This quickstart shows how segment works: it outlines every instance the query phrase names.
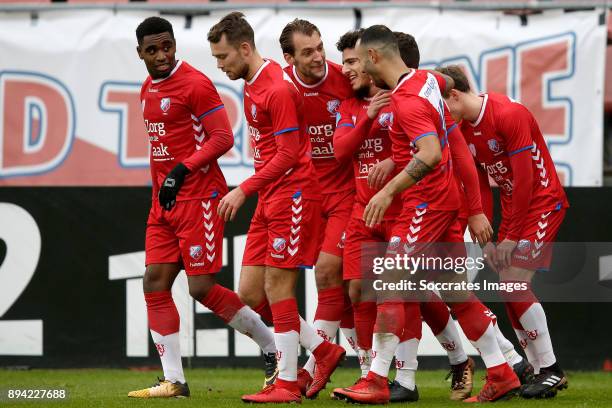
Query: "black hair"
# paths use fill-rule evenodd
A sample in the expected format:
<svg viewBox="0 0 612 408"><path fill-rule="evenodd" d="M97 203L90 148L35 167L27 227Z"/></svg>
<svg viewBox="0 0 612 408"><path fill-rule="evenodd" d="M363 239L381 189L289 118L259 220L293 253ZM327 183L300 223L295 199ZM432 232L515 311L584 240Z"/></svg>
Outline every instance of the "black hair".
<svg viewBox="0 0 612 408"><path fill-rule="evenodd" d="M412 35L406 33L400 32L394 32L398 45L401 57L408 68L418 69L420 61L420 56L419 49L417 43L415 39Z"/></svg>
<svg viewBox="0 0 612 408"><path fill-rule="evenodd" d="M169 32L173 39L174 37L173 29L171 23L167 20L163 18L155 16L147 18L140 23L136 29L136 35L138 44L141 44L145 36L149 35L160 34L165 32Z"/></svg>
<svg viewBox="0 0 612 408"><path fill-rule="evenodd" d="M360 29L358 30L353 30L346 33L342 35L336 44L337 49L341 52L346 49L350 49L355 48L357 42L361 37L365 29Z"/></svg>
<svg viewBox="0 0 612 408"><path fill-rule="evenodd" d="M373 25L364 30L361 37L361 44L365 45L368 44L373 44L377 43L381 45L381 49L388 51L395 54L399 54L399 50L397 40L394 35L392 31L387 27L383 25Z"/></svg>

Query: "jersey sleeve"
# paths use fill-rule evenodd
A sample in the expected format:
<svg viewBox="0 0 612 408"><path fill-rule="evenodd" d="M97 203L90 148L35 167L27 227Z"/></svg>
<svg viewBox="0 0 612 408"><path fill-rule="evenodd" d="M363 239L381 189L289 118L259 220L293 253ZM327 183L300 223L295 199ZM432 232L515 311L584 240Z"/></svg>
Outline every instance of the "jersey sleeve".
<svg viewBox="0 0 612 408"><path fill-rule="evenodd" d="M515 241L519 239L522 229L522 224L531 203L533 174L531 155L530 151L534 144L531 134L531 115L522 105L514 102L500 111L496 118L496 131L504 138L513 173L512 213L509 225L507 238Z"/></svg>
<svg viewBox="0 0 612 408"><path fill-rule="evenodd" d="M337 114L337 119L336 127L333 138L334 154L338 161L343 161L353 156L363 141L367 136L374 121L366 115L361 115L357 121L357 123L353 123L353 116L357 116L353 109L356 105L349 100L346 100L340 104Z"/></svg>
<svg viewBox="0 0 612 408"><path fill-rule="evenodd" d="M449 145L451 154L453 161L453 165L456 166L459 176L464 187L469 209L469 217L483 212L480 191L479 183L476 165L461 131L457 125L453 124L448 130Z"/></svg>
<svg viewBox="0 0 612 408"><path fill-rule="evenodd" d="M274 91L270 92L267 104L269 108L272 122L272 128L274 137L285 133L299 130L299 119L296 105L301 104L298 93L288 87L292 86L288 81L283 81L285 83L276 87Z"/></svg>
<svg viewBox="0 0 612 408"><path fill-rule="evenodd" d="M502 110L496 118L496 130L503 138L506 144L506 149L509 158L522 151L527 150L532 148L534 143L531 134L531 115L523 106L517 103L513 103L509 106Z"/></svg>
<svg viewBox="0 0 612 408"><path fill-rule="evenodd" d="M193 115L198 118L203 127L204 132L207 136L200 150L196 150L193 154L182 162L191 172L203 167L211 162L216 160L229 150L233 145L233 132L223 105L216 89L210 80L203 74L199 73L194 76L191 85L192 87L189 94L190 109Z"/></svg>
<svg viewBox="0 0 612 408"><path fill-rule="evenodd" d="M247 196L259 191L266 186L276 181L295 165L299 159L300 145L300 139L299 125L295 95L291 95L291 90L287 88L279 87L277 91L271 93L268 103L276 145L276 153L270 161L258 172L243 182L240 186L243 191Z"/></svg>
<svg viewBox="0 0 612 408"><path fill-rule="evenodd" d="M189 101L193 115L203 122L207 116L218 110L223 109L223 104L219 95L211 80L203 74L197 73L192 80L189 96Z"/></svg>
<svg viewBox="0 0 612 408"><path fill-rule="evenodd" d="M411 142L414 143L422 137L433 136L438 137L438 129L436 125L440 120L431 104L426 100L420 97L412 96L402 100L398 100L396 104L398 113L395 117L397 124L403 133L407 135Z"/></svg>

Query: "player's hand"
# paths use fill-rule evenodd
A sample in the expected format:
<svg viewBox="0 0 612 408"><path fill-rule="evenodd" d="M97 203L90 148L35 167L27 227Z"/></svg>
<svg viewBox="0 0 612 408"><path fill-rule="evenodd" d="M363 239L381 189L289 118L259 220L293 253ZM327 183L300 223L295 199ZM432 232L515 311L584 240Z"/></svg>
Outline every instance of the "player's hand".
<svg viewBox="0 0 612 408"><path fill-rule="evenodd" d="M488 242L483 248L483 252L485 260L490 268L497 272L497 251L495 246L492 242Z"/></svg>
<svg viewBox="0 0 612 408"><path fill-rule="evenodd" d="M229 221L234 219L236 214L238 210L244 203L246 199L246 196L242 189L238 186L231 191L221 199L217 209L218 215L225 221Z"/></svg>
<svg viewBox="0 0 612 408"><path fill-rule="evenodd" d="M468 217L468 225L470 233L473 239L475 238L480 245L484 245L491 240L493 234L493 230L486 216L482 213Z"/></svg>
<svg viewBox="0 0 612 408"><path fill-rule="evenodd" d="M391 91L387 90L380 90L372 99L368 108L367 113L368 117L372 120L376 118L378 114L381 109L389 104L391 100Z"/></svg>
<svg viewBox="0 0 612 408"><path fill-rule="evenodd" d="M182 163L178 163L167 175L162 184L158 193L158 199L161 207L169 212L176 203L176 197L184 181L185 176L189 173L189 169Z"/></svg>
<svg viewBox="0 0 612 408"><path fill-rule="evenodd" d="M369 187L373 189L381 189L384 185L384 183L388 177L393 171L395 168L395 163L389 158L379 162L370 168L368 175L367 182Z"/></svg>
<svg viewBox="0 0 612 408"><path fill-rule="evenodd" d="M511 266L511 259L512 253L517 245L517 241L506 239L497 245L497 261L498 267L502 268L506 268Z"/></svg>
<svg viewBox="0 0 612 408"><path fill-rule="evenodd" d="M385 213L388 208L392 203L393 197L385 192L383 188L383 190L381 190L373 196L367 205L364 212L363 219L367 227L371 228L380 223L383 219Z"/></svg>

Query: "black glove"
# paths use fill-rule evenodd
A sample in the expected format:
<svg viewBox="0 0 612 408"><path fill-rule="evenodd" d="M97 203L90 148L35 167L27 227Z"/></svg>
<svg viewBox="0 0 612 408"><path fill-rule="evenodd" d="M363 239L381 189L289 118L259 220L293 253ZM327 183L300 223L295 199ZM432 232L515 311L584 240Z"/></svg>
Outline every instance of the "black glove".
<svg viewBox="0 0 612 408"><path fill-rule="evenodd" d="M189 169L182 163L179 163L169 172L161 186L158 195L159 202L162 208L168 211L172 209L176 202L176 197L184 181L185 176L189 173Z"/></svg>

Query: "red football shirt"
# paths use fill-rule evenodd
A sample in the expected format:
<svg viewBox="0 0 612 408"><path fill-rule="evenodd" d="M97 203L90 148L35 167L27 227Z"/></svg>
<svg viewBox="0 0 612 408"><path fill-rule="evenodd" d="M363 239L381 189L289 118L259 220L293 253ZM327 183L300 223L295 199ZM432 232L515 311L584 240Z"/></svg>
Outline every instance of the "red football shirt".
<svg viewBox="0 0 612 408"><path fill-rule="evenodd" d="M277 63L271 60L266 60L251 80L244 84L244 109L254 157L255 174L240 185L247 195L258 191L262 200L269 201L301 194L306 198L320 199L319 187L314 174L314 168L309 154L310 146L305 129L302 98L293 82Z"/></svg>
<svg viewBox="0 0 612 408"><path fill-rule="evenodd" d="M353 174L350 166L342 165L335 160L333 146L333 136L335 128L337 111L343 100L353 96L353 92L348 80L342 73L342 67L327 60L325 76L321 81L313 85L309 85L300 80L294 66L288 66L283 69L291 78L298 88L304 99L304 112L306 124L312 150L312 157L321 189L324 194L349 190L354 188Z"/></svg>
<svg viewBox="0 0 612 408"><path fill-rule="evenodd" d="M504 95L493 93L483 94L483 103L476 122L462 121L461 128L470 149L476 160L499 186L501 191L502 217L507 219L513 215L513 200L517 179L522 176L521 171L529 171L531 175L531 200L527 203L518 203L530 211L540 212L569 207L566 196L557 175L556 169L536 120L526 107ZM516 175L511 164L512 157L519 153L531 155L531 168L522 170ZM520 218L511 222L510 229L513 238L517 238L520 228Z"/></svg>
<svg viewBox="0 0 612 408"><path fill-rule="evenodd" d="M402 197L405 206L426 206L434 210L455 210L459 208L460 202L456 184L453 176L444 118L444 104L436 78L426 71L412 70L401 79L393 91L390 105L393 116L393 122L389 132L392 143L392 157L399 169L404 169L418 151L415 142L423 137L437 137L440 143L442 158L438 165L418 183L402 193Z"/></svg>
<svg viewBox="0 0 612 408"><path fill-rule="evenodd" d="M178 61L175 67L168 77L161 79L147 78L142 86L140 95L145 125L151 147L150 158L153 192L153 197L157 196L159 188L166 176L181 161L191 170L177 196L177 201L213 197L227 192L227 184L216 160L226 151L217 152L210 149L206 123L207 117L225 109L218 93L210 79L184 61ZM231 127L227 128L231 137Z"/></svg>
<svg viewBox="0 0 612 408"><path fill-rule="evenodd" d="M353 171L355 176L356 194L352 217L362 218L365 207L378 190L368 186L367 180L370 169L375 165L391 156L391 141L389 137L389 126L393 120L393 114L389 107L382 108L375 119L371 120L367 115L367 111L370 101L353 97L342 102L338 111L338 121L334 138L334 145L337 158L342 162L345 156L352 155ZM396 197L385 214L383 219L388 220L396 218L401 211L402 205L400 198ZM389 176L394 177L397 171Z"/></svg>

